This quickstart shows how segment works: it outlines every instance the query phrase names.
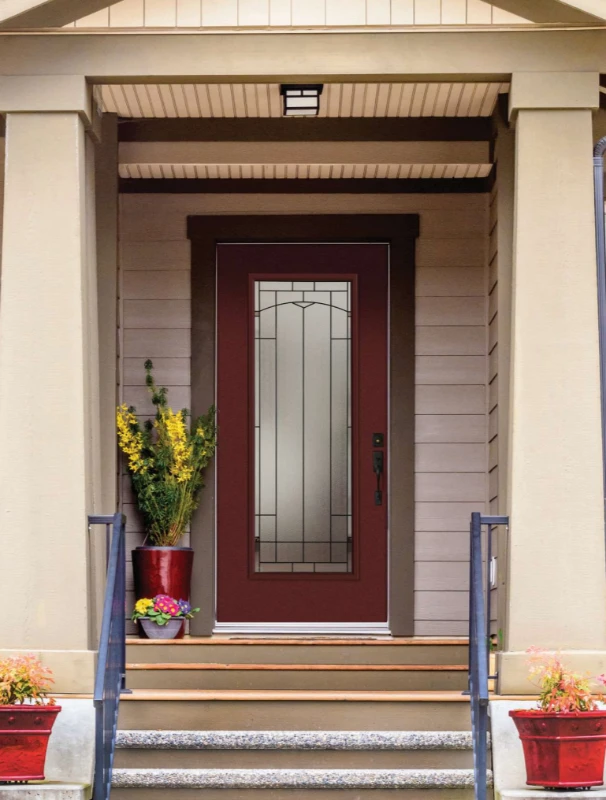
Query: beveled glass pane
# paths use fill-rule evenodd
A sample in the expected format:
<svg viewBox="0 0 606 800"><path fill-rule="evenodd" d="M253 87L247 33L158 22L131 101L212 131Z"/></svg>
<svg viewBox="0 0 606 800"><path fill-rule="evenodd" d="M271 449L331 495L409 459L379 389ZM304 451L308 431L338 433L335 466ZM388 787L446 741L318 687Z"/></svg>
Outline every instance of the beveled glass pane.
<svg viewBox="0 0 606 800"><path fill-rule="evenodd" d="M255 463L256 571L339 572L351 571L351 354L350 339L351 287L348 281L315 281L256 281L254 288L255 308Z"/></svg>

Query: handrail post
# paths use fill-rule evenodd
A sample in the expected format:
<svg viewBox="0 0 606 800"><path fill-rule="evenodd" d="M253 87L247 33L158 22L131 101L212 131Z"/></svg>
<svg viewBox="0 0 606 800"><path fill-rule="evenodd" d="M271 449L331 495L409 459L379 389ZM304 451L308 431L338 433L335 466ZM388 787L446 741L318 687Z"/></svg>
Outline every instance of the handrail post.
<svg viewBox="0 0 606 800"><path fill-rule="evenodd" d="M470 574L469 597L469 686L471 713L474 766L474 792L475 800L486 800L487 792L487 747L489 694L488 689L490 650L491 584L490 577L492 554L492 526L508 525L508 517L500 516L484 516L477 512L471 514L470 533ZM484 554L482 530L487 525L486 566L483 565Z"/></svg>
<svg viewBox="0 0 606 800"><path fill-rule="evenodd" d="M126 584L125 567L125 537L123 534L121 537L120 567L121 575L121 595L124 599L122 606L122 613L119 618L120 622L121 661L121 691L126 692L126 630L125 615L126 611L125 606Z"/></svg>
<svg viewBox="0 0 606 800"><path fill-rule="evenodd" d="M125 668L126 664L125 643L125 518L121 513L108 516L89 516L89 525L105 525L108 540L106 584L94 694L95 716L95 767L93 800L109 800L114 755L120 693L125 690Z"/></svg>

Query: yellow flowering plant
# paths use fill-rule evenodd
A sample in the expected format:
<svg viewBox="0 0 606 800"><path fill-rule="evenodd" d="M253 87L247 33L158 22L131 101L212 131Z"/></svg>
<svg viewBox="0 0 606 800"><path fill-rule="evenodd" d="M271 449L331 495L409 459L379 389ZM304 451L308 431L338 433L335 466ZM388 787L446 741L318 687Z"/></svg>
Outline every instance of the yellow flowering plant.
<svg viewBox="0 0 606 800"><path fill-rule="evenodd" d="M192 421L190 426L187 408L174 412L167 404L167 388L157 387L153 377L153 362L147 359L144 364L146 372L146 384L151 394L156 411L154 419L148 419L142 427L133 406L120 405L117 410L117 429L119 446L127 458L127 464L139 510L142 514L149 539L155 546L175 546L182 536L199 502L199 493L203 485L203 472L214 455L216 446L216 426L214 405L206 414Z"/></svg>

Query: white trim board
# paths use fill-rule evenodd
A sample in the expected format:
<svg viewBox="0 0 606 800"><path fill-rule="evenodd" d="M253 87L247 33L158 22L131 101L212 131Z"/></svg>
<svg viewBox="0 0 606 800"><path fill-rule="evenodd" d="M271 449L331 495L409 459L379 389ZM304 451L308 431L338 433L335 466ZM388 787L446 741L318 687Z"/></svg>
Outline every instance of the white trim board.
<svg viewBox="0 0 606 800"><path fill-rule="evenodd" d="M392 636L388 622L376 623L353 623L349 622L319 623L308 622L302 623L280 623L276 622L258 623L217 622L214 627L213 634L231 635L294 635L317 636L327 635L350 636Z"/></svg>

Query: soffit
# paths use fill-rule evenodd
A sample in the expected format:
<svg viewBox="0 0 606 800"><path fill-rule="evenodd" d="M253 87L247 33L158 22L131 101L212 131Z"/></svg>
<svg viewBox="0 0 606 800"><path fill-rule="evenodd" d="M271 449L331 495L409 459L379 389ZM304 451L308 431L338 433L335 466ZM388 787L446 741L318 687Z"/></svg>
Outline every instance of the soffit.
<svg viewBox="0 0 606 800"><path fill-rule="evenodd" d="M127 118L279 118L283 115L279 84L116 84L96 87L97 100L103 110ZM333 83L325 85L321 101L320 116L335 118L438 117L487 117L492 114L499 94L508 91L509 85L505 83Z"/></svg>

